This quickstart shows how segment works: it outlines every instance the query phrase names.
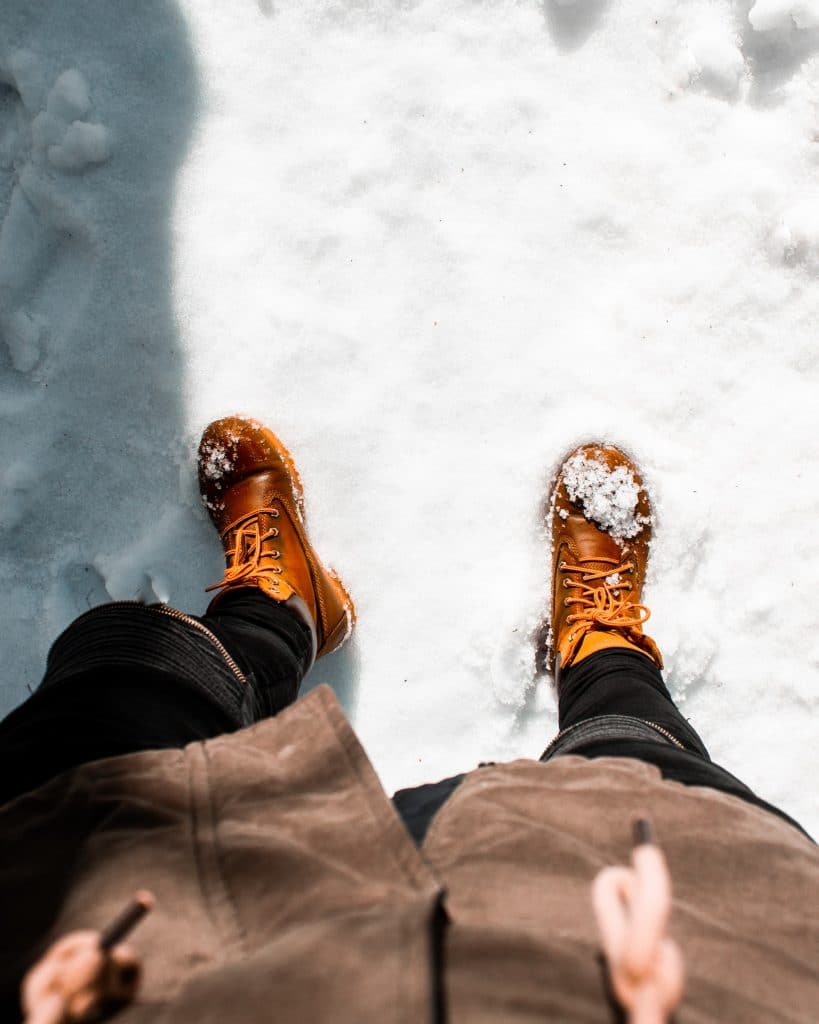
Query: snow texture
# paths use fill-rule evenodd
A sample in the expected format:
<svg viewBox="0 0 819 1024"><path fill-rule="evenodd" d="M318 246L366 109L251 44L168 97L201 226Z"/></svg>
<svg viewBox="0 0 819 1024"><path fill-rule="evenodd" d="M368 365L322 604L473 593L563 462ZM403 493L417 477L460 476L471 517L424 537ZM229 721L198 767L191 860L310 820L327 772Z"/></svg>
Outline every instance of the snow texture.
<svg viewBox="0 0 819 1024"><path fill-rule="evenodd" d="M638 514L637 507L641 488L637 483L631 470L621 465L611 470L602 459L591 458L581 452L568 459L561 474L570 501L581 509L586 519L591 520L620 543L637 536L650 521L650 517Z"/></svg>
<svg viewBox="0 0 819 1024"><path fill-rule="evenodd" d="M311 538L357 600L358 623L348 646L318 663L305 685L332 683L388 789L444 777L484 761L539 756L556 729L556 700L537 648L550 571L542 506L561 453L590 437L627 447L650 491L655 523L645 598L671 690L718 762L819 834L819 728L819 649L815 581L819 574L819 352L817 348L819 44L816 4L805 0L485 0L147 1L2 0L0 15L0 568L5 583L2 705L9 710L37 685L50 643L78 612L113 597L161 599L198 614L224 568L220 544L197 495L195 449L207 421L240 410L268 424L291 449L303 477Z"/></svg>
<svg viewBox="0 0 819 1024"><path fill-rule="evenodd" d="M814 0L756 0L749 11L748 18L752 28L758 32L772 31L782 28L811 29L819 27L819 4Z"/></svg>

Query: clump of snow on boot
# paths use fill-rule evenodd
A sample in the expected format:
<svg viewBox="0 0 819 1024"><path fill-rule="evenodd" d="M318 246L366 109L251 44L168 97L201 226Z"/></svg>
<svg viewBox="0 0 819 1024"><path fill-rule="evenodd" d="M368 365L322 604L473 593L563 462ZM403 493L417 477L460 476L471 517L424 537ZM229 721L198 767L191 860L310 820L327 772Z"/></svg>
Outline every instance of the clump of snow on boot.
<svg viewBox="0 0 819 1024"><path fill-rule="evenodd" d="M233 467L234 462L227 450L218 444L214 443L203 447L201 462L201 470L206 479L213 481L221 480Z"/></svg>
<svg viewBox="0 0 819 1024"><path fill-rule="evenodd" d="M581 507L586 518L593 521L618 541L634 538L651 519L636 512L640 488L629 469L625 465L610 469L604 461L588 457L581 452L567 460L563 470L563 481L570 501Z"/></svg>

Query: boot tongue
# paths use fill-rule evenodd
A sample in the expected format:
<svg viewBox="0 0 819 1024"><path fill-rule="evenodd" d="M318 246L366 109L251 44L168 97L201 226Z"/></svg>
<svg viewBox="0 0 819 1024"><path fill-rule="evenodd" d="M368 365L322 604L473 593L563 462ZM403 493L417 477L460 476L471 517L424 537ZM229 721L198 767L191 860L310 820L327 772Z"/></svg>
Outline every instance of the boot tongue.
<svg viewBox="0 0 819 1024"><path fill-rule="evenodd" d="M624 560L624 551L612 537L581 515L573 514L570 517L570 530L574 549L581 561L591 569L602 571L614 568ZM607 561L600 561L601 558L614 560L614 564Z"/></svg>

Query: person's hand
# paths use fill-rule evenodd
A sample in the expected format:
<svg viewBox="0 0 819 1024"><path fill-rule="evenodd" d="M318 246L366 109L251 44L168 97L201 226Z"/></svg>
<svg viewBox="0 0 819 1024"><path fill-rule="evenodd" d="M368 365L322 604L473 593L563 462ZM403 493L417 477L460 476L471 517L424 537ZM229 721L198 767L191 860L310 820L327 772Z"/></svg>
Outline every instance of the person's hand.
<svg viewBox="0 0 819 1024"><path fill-rule="evenodd" d="M27 1024L76 1024L91 1019L101 1011L128 1003L135 995L140 980L140 964L134 952L125 945L118 945L109 950L103 950L100 945L100 932L86 930L71 933L58 940L24 978L22 989L22 1001Z"/></svg>
<svg viewBox="0 0 819 1024"><path fill-rule="evenodd" d="M632 852L632 868L616 867L604 868L594 880L592 897L613 990L622 1007L628 1011L630 1024L663 1024L682 997L684 977L683 959L678 946L665 935L671 908L671 881L664 855L653 841L649 823L644 820L637 823L638 840Z"/></svg>
<svg viewBox="0 0 819 1024"><path fill-rule="evenodd" d="M141 966L134 951L119 942L153 906L153 897L148 892L139 892L116 919L101 932L90 930L74 931L55 942L25 976L22 983L21 1000L27 1024L81 1024L124 1005L135 997L140 982Z"/></svg>

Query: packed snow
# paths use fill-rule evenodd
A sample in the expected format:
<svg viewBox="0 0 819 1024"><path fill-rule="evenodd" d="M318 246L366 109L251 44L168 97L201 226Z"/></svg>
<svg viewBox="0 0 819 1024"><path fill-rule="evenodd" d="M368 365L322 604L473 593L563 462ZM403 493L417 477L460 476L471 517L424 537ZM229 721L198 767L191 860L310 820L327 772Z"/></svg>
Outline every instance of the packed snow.
<svg viewBox="0 0 819 1024"><path fill-rule="evenodd" d="M556 729L555 698L536 646L549 583L544 501L560 455L590 437L626 446L653 497L653 545L645 598L671 690L719 762L819 835L819 608L814 596L819 567L819 352L817 348L819 23L811 0L445 0L247 0L240 4L163 0L114 6L105 0L3 0L0 15L0 525L4 533L3 705L8 710L37 685L51 640L83 609L112 598L161 599L198 614L223 567L220 544L197 495L195 449L207 421L238 410L266 422L290 447L303 477L310 536L356 598L359 619L351 643L316 666L308 683L332 683L389 790L455 773L482 761L538 756Z"/></svg>
<svg viewBox="0 0 819 1024"><path fill-rule="evenodd" d="M638 513L640 487L630 469L622 464L610 469L602 458L590 457L583 452L578 452L567 460L561 472L561 480L565 486L568 499L581 510L586 519L591 520L620 543L638 536L649 522L651 517Z"/></svg>

